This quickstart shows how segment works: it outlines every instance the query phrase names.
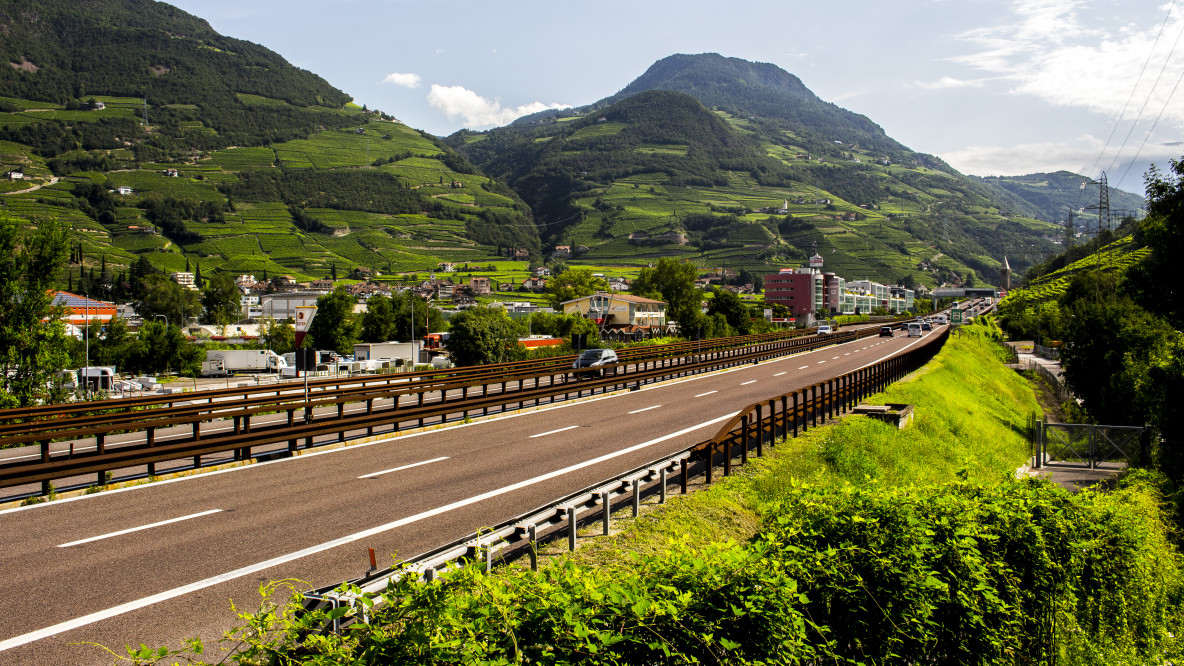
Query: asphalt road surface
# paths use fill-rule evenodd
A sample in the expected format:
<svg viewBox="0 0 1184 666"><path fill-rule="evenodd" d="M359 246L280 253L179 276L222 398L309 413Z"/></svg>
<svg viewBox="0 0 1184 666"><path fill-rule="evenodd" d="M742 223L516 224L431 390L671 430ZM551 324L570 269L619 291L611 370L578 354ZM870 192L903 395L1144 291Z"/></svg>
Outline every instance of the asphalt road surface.
<svg viewBox="0 0 1184 666"><path fill-rule="evenodd" d="M125 644L179 645L185 637L200 636L207 644L207 658L217 661L215 641L236 622L229 600L246 609L257 609L260 583L292 577L318 587L361 575L369 568L368 547L380 553L379 567L390 563L389 554L412 556L709 438L731 416L748 404L867 365L930 340L941 328L920 339L879 337L629 391L336 449L0 512L0 532L6 536L0 568L0 664L110 664L113 658L87 642L100 643L121 652Z"/></svg>

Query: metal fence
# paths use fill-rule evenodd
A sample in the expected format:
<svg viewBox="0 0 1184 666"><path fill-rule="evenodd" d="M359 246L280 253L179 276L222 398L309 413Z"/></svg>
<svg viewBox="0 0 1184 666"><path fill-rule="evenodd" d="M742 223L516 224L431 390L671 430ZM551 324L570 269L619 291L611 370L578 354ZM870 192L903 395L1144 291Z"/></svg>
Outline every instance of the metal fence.
<svg viewBox="0 0 1184 666"><path fill-rule="evenodd" d="M1049 464L1068 465L1096 469L1101 465L1114 465L1123 466L1142 461L1146 448L1146 428L1137 426L1050 423L1041 421L1034 416L1029 419L1028 433L1033 463L1033 467L1039 469Z"/></svg>
<svg viewBox="0 0 1184 666"><path fill-rule="evenodd" d="M749 405L729 421L712 438L608 480L589 486L558 500L385 569L345 582L354 589L345 593L339 585L326 586L304 594L306 611L352 606L358 609L353 619L364 619L367 605L359 603L360 596L380 592L392 576L413 575L432 580L441 569L465 561L483 561L487 570L497 561L509 560L519 555L530 556L532 568L537 566L537 547L540 542L565 539L569 549L575 550L579 526L600 523L602 532L607 535L614 504L628 503L636 517L642 497L656 493L664 503L672 483L684 495L691 479L702 475L709 485L715 478L715 468L721 466L726 477L736 464L745 464L750 454L763 455L765 445L772 445L780 438L795 435L850 410L861 398L882 391L890 384L925 365L941 349L950 334L948 329L919 348L802 389ZM322 630L335 631L351 619L336 619Z"/></svg>

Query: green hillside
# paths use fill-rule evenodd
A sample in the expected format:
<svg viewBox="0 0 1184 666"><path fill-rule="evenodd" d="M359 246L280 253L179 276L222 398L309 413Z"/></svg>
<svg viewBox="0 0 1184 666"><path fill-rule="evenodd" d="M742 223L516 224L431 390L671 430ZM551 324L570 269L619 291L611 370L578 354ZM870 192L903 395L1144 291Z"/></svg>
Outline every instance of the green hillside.
<svg viewBox="0 0 1184 666"><path fill-rule="evenodd" d="M205 22L163 3L141 0L32 3L0 0L0 27L7 35L0 48L13 66L0 71L0 174L19 171L24 178L0 180L0 204L9 213L33 223L53 217L69 223L82 250L78 272L106 265L112 279L142 257L158 270L175 271L199 264L206 275L213 271L291 274L301 279L347 273L359 267L378 272L430 270L440 262L494 259L499 248L539 249L528 207L505 185L490 180L436 138L406 126L388 115L352 106L347 95L258 45L217 35Z"/></svg>
<svg viewBox="0 0 1184 666"><path fill-rule="evenodd" d="M1098 204L1098 188L1094 185L1081 185L1090 182L1090 178L1066 171L1059 171L1054 173L1038 173L1016 176L985 177L981 179L985 184L1022 199L1040 211L1044 219L1056 221L1067 220L1070 214L1074 215L1075 232L1093 235L1097 229L1097 212L1086 207ZM1140 212L1146 209L1146 202L1142 196L1111 187L1108 190L1111 212L1115 222L1125 215L1141 216Z"/></svg>
<svg viewBox="0 0 1184 666"><path fill-rule="evenodd" d="M1057 234L1057 227L1025 215L1039 213L1033 206L959 174L934 157L908 151L853 114L844 125L847 137L862 132L867 144L826 137L786 119L757 116L735 103L711 111L684 93L650 89L606 106L596 105L481 133L462 131L447 141L492 176L506 180L531 205L547 244L587 248L576 261L645 265L658 256L680 256L704 267L724 266L766 272L805 260L815 242L828 268L848 277L929 284L960 283L976 272L975 282L994 282L1003 255L1020 271L1059 247L1042 236ZM718 73L718 55L705 59L710 73Z"/></svg>

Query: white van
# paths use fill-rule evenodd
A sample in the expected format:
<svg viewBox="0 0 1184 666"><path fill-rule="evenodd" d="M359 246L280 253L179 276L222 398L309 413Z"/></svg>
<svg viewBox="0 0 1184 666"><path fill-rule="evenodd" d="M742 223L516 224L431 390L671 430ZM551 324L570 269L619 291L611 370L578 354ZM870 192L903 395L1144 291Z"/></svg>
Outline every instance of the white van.
<svg viewBox="0 0 1184 666"><path fill-rule="evenodd" d="M922 337L922 328L920 324L915 322L908 323L907 332L907 336L911 338L912 337Z"/></svg>

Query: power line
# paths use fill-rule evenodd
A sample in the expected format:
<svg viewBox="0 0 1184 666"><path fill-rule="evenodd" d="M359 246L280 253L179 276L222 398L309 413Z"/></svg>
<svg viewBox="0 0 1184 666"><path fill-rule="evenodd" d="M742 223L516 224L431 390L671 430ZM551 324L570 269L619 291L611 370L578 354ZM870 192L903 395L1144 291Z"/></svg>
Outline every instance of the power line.
<svg viewBox="0 0 1184 666"><path fill-rule="evenodd" d="M1123 175L1124 180L1148 141L1167 107L1184 77L1184 70L1181 74L1164 104L1135 155L1132 159ZM1121 179L1119 182L1123 182Z"/></svg>
<svg viewBox="0 0 1184 666"><path fill-rule="evenodd" d="M1175 0L1173 0L1163 22L1161 25L1156 38L1152 46L1120 114L1105 143L1095 162L1086 173L1087 176L1092 174L1103 156L1123 118L1146 69L1154 53L1155 49L1174 8Z"/></svg>
<svg viewBox="0 0 1184 666"><path fill-rule="evenodd" d="M1160 71L1150 89L1145 100L1140 109L1139 113L1133 123L1122 144L1116 153L1110 165L1107 170L1112 170L1115 166L1122 151L1142 116L1143 112L1150 101L1153 94L1164 72L1169 64L1180 41L1181 37L1184 37L1184 23L1182 23L1180 31Z"/></svg>

